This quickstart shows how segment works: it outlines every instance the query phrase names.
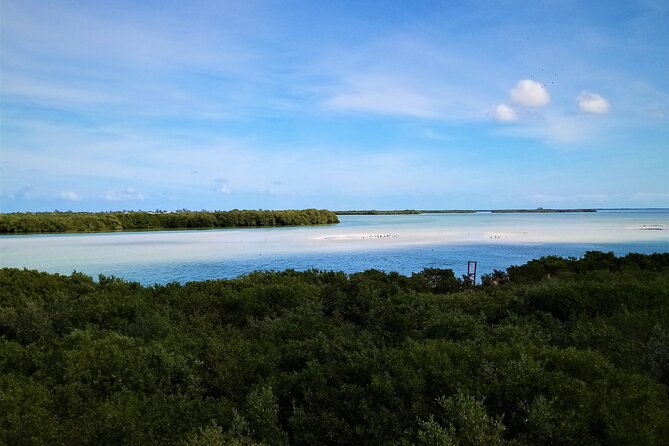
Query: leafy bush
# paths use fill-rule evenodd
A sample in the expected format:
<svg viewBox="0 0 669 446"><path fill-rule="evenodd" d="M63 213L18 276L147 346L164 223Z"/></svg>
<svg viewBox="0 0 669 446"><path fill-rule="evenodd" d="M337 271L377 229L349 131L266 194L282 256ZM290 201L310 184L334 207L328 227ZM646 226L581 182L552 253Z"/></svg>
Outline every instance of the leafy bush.
<svg viewBox="0 0 669 446"><path fill-rule="evenodd" d="M669 435L669 348L669 254L615 256L590 252L582 259L544 258L491 275L499 280L476 287L462 283L450 270L427 269L410 277L373 270L350 275L339 272L304 271L258 272L235 279L147 287L103 275L96 281L79 273L66 276L14 269L0 269L0 444L164 444L327 445L434 444L477 445L662 444Z"/></svg>

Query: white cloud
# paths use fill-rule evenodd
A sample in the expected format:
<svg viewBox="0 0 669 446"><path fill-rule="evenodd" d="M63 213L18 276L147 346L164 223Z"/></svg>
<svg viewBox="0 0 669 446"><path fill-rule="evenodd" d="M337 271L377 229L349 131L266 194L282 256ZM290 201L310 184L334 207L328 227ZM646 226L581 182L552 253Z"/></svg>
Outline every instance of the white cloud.
<svg viewBox="0 0 669 446"><path fill-rule="evenodd" d="M352 66L346 66L333 73L338 80L328 86L323 86L322 91L323 99L322 104L326 109L349 112L360 112L393 116L407 116L415 118L469 120L482 118L489 99L485 93L480 91L480 85L472 85L472 81L465 82L458 79L452 79L435 67L433 72L429 73L407 67L407 65L418 66L433 64L430 57L420 57L413 55L399 55L391 62L379 62L369 53L365 59L373 62ZM413 64L408 61L415 59Z"/></svg>
<svg viewBox="0 0 669 446"><path fill-rule="evenodd" d="M603 97L598 94L586 91L582 91L578 98L579 107L584 111L590 113L596 113L601 114L606 113L610 110L610 105L608 101Z"/></svg>
<svg viewBox="0 0 669 446"><path fill-rule="evenodd" d="M519 81L515 87L510 92L510 96L513 101L524 106L531 107L539 107L547 105L550 101L550 95L545 86L535 81L527 79Z"/></svg>
<svg viewBox="0 0 669 446"><path fill-rule="evenodd" d="M493 114L494 118L500 121L515 121L517 118L517 114L514 109L505 104L501 103L496 106Z"/></svg>
<svg viewBox="0 0 669 446"><path fill-rule="evenodd" d="M36 186L34 185L30 185L21 188L14 194L13 194L12 198L16 197L22 199L30 199L34 197L35 193Z"/></svg>
<svg viewBox="0 0 669 446"><path fill-rule="evenodd" d="M76 192L68 191L64 191L56 195L56 198L69 201L77 201L81 200L81 198Z"/></svg>
<svg viewBox="0 0 669 446"><path fill-rule="evenodd" d="M215 187L216 192L223 194L230 194L233 192L232 191L228 184L220 184Z"/></svg>
<svg viewBox="0 0 669 446"><path fill-rule="evenodd" d="M145 196L131 188L128 188L123 191L109 191L104 194L101 198L110 201L115 201L138 200L144 200Z"/></svg>
<svg viewBox="0 0 669 446"><path fill-rule="evenodd" d="M416 92L400 88L378 88L365 91L348 92L337 94L325 101L325 105L330 108L342 110L349 110L362 111L383 114L395 114L412 116L417 117L434 117L438 115L438 111L435 105L428 97Z"/></svg>
<svg viewBox="0 0 669 446"><path fill-rule="evenodd" d="M214 184L213 190L218 193L225 194L227 195L232 194L232 190L229 185L230 180L223 178L218 178L214 179Z"/></svg>
<svg viewBox="0 0 669 446"><path fill-rule="evenodd" d="M539 139L551 144L557 144L561 146L577 144L592 140L602 133L603 129L602 125L596 122L588 116L578 115L569 115L552 113L548 112L539 119L528 119L520 125L512 126L508 126L498 129L498 133L508 136L514 137Z"/></svg>

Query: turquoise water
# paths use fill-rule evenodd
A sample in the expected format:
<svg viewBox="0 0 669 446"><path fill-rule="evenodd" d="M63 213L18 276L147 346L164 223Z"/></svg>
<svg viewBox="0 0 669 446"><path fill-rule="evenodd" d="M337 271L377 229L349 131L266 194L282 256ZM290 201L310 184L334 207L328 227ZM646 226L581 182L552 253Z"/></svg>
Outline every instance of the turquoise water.
<svg viewBox="0 0 669 446"><path fill-rule="evenodd" d="M437 214L381 216L341 216L339 225L307 227L113 233L97 234L0 236L0 265L4 267L21 267L68 274L75 270L95 276L99 274L112 275L146 284L229 278L257 270L310 269L341 270L349 273L372 268L409 274L427 267L451 268L459 275L464 274L468 260L477 260L479 273L486 273L547 255L572 256L578 257L590 250L612 251L617 254L669 252L669 210L631 210L575 214Z"/></svg>

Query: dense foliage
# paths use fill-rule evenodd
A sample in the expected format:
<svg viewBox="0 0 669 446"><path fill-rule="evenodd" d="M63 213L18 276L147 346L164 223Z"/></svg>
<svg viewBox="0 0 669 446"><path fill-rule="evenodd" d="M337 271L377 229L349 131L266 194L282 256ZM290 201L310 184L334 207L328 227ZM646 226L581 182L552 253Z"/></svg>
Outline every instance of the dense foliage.
<svg viewBox="0 0 669 446"><path fill-rule="evenodd" d="M22 213L0 214L0 233L32 233L85 232L134 230L179 229L197 229L239 227L257 227L328 224L340 222L333 212L326 210L307 209L305 210L287 210L279 211L257 210L208 211L148 212L141 211L94 213L64 212Z"/></svg>
<svg viewBox="0 0 669 446"><path fill-rule="evenodd" d="M0 269L0 445L154 444L197 445L346 445L414 444L425 445L660 445L669 437L669 254L615 256L593 251L580 260L548 257L484 277L484 284L476 287L456 278L451 270L427 269L410 277L373 270L353 274L313 271L256 272L236 279L147 287L100 275L98 283L80 273L64 276L14 269Z"/></svg>

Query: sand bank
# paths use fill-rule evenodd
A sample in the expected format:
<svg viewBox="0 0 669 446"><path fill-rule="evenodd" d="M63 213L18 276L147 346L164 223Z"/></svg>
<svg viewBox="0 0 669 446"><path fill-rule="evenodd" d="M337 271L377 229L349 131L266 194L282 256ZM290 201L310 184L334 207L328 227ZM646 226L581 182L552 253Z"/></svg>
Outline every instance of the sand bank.
<svg viewBox="0 0 669 446"><path fill-rule="evenodd" d="M350 234L337 234L317 236L312 239L317 240L383 240L397 237L397 235L384 233L380 234L364 233L352 233Z"/></svg>
<svg viewBox="0 0 669 446"><path fill-rule="evenodd" d="M663 225L653 225L629 227L600 227L588 225L574 226L565 227L552 227L540 228L533 226L514 228L482 228L477 231L447 231L398 229L394 231L369 233L334 231L335 227L329 230L332 232L315 234L310 238L314 243L330 245L346 241L345 245L352 246L356 242L377 241L379 246L385 245L442 244L480 243L487 244L512 243L619 243L637 241L661 242L666 241L669 245L669 232L664 229Z"/></svg>

